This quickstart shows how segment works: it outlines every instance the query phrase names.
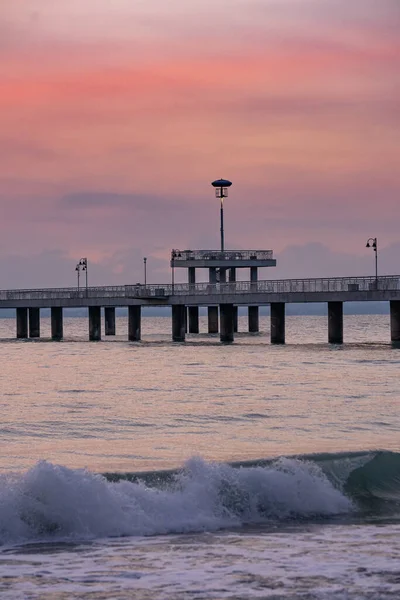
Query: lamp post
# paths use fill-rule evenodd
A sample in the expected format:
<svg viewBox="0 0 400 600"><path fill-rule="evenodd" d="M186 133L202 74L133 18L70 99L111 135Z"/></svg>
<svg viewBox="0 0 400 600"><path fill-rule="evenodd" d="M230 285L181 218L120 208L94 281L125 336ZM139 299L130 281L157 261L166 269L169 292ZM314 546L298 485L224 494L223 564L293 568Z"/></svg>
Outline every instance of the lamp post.
<svg viewBox="0 0 400 600"><path fill-rule="evenodd" d="M174 268L175 263L176 251L173 249L171 252L171 278L172 290L172 294L174 294Z"/></svg>
<svg viewBox="0 0 400 600"><path fill-rule="evenodd" d="M220 225L221 247L221 252L224 252L224 224L223 201L224 198L228 197L228 189L233 183L228 180L221 179L213 181L211 185L215 188L216 197L220 199Z"/></svg>
<svg viewBox="0 0 400 600"><path fill-rule="evenodd" d="M85 274L86 295L88 295L88 263L87 258L81 258L77 264L75 270L77 272L78 288L78 292L80 288L80 271L86 272L85 273Z"/></svg>
<svg viewBox="0 0 400 600"><path fill-rule="evenodd" d="M147 282L147 257L145 257L143 258L144 266L144 285L146 288Z"/></svg>
<svg viewBox="0 0 400 600"><path fill-rule="evenodd" d="M372 237L367 240L366 247L368 248L372 247L375 253L375 284L377 290L378 288L378 250L377 237L373 238Z"/></svg>
<svg viewBox="0 0 400 600"><path fill-rule="evenodd" d="M80 266L78 262L75 268L76 273L77 271L77 287L79 293L80 287Z"/></svg>

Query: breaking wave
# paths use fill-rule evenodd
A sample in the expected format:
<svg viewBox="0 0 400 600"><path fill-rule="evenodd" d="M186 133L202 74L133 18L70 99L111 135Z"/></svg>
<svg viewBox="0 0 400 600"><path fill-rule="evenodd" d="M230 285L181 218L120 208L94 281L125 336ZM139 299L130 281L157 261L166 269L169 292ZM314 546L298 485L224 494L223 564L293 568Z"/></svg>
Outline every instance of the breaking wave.
<svg viewBox="0 0 400 600"><path fill-rule="evenodd" d="M144 474L95 474L85 470L71 469L46 462L40 462L26 473L0 476L0 543L4 544L35 540L67 538L88 539L113 536L139 536L183 532L209 531L248 524L280 522L295 519L327 518L337 515L349 514L360 510L366 502L370 510L373 502L379 502L379 509L387 503L400 507L400 455L388 452L366 452L349 454L328 454L231 465L210 463L198 458L190 459L181 471Z"/></svg>

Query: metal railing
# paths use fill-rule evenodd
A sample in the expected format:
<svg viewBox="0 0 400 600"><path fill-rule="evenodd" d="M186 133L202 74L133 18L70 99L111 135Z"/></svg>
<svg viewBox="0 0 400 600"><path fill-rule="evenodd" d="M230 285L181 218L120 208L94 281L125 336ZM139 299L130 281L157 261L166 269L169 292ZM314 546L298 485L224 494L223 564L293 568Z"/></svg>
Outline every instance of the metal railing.
<svg viewBox="0 0 400 600"><path fill-rule="evenodd" d="M340 292L400 291L400 275L372 277L315 278L309 279L263 280L255 282L247 281L191 284L187 283L171 284L108 286L81 288L58 288L36 289L0 290L0 301L25 300L46 300L110 298L162 299L174 295L181 296L185 295L198 296L227 294L268 294Z"/></svg>
<svg viewBox="0 0 400 600"><path fill-rule="evenodd" d="M219 250L183 250L183 251L175 249L171 254L171 258L174 262L200 260L219 260L217 261L226 260L226 261L233 260L269 260L273 259L273 250L235 250L222 252Z"/></svg>

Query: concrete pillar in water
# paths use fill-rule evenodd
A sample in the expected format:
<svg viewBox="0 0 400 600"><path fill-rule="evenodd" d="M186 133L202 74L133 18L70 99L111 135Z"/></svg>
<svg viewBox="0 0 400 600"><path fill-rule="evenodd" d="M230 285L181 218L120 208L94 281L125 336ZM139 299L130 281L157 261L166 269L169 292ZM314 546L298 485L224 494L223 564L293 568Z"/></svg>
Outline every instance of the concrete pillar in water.
<svg viewBox="0 0 400 600"><path fill-rule="evenodd" d="M28 314L29 316L29 338L40 338L40 308L29 308Z"/></svg>
<svg viewBox="0 0 400 600"><path fill-rule="evenodd" d="M253 333L259 332L259 307L257 306L249 306L248 309L248 320L249 332L255 332Z"/></svg>
<svg viewBox="0 0 400 600"><path fill-rule="evenodd" d="M183 305L172 305L172 337L173 341L177 342L181 342L185 341L185 319L186 307Z"/></svg>
<svg viewBox="0 0 400 600"><path fill-rule="evenodd" d="M28 338L28 308L16 308L16 319L17 339L24 339Z"/></svg>
<svg viewBox="0 0 400 600"><path fill-rule="evenodd" d="M271 344L285 344L285 303L281 302L270 303L271 318Z"/></svg>
<svg viewBox="0 0 400 600"><path fill-rule="evenodd" d="M104 309L105 331L105 335L107 336L116 334L116 318L115 307L105 307Z"/></svg>
<svg viewBox="0 0 400 600"><path fill-rule="evenodd" d="M221 342L230 343L234 341L234 308L233 304L220 304L220 326L221 324L220 338Z"/></svg>
<svg viewBox="0 0 400 600"><path fill-rule="evenodd" d="M234 317L233 315L234 321L234 333L238 332L238 307L234 305L233 309ZM235 283L236 281L236 267L235 269L234 267L229 269L229 282L231 283Z"/></svg>
<svg viewBox="0 0 400 600"><path fill-rule="evenodd" d="M101 308L96 306L89 306L89 341L101 341Z"/></svg>
<svg viewBox="0 0 400 600"><path fill-rule="evenodd" d="M218 318L218 306L209 306L208 309L208 333L211 334L218 333L219 329ZM209 281L212 285L216 283L216 269L212 267L209 270Z"/></svg>
<svg viewBox="0 0 400 600"><path fill-rule="evenodd" d="M214 334L218 333L219 329L219 321L218 306L210 306L212 307L208 307L208 333L213 334Z"/></svg>
<svg viewBox="0 0 400 600"><path fill-rule="evenodd" d="M390 301L390 321L391 337L391 341L397 344L398 342L400 345L400 301Z"/></svg>
<svg viewBox="0 0 400 600"><path fill-rule="evenodd" d="M343 302L339 301L332 301L328 303L328 342L334 344L343 344Z"/></svg>
<svg viewBox="0 0 400 600"><path fill-rule="evenodd" d="M57 341L63 338L63 307L51 307L51 335L53 340Z"/></svg>
<svg viewBox="0 0 400 600"><path fill-rule="evenodd" d="M191 306L188 308L189 326L189 333L199 334L199 307L197 306Z"/></svg>
<svg viewBox="0 0 400 600"><path fill-rule="evenodd" d="M141 341L141 305L130 305L128 308L128 337L129 341Z"/></svg>
<svg viewBox="0 0 400 600"><path fill-rule="evenodd" d="M252 306L248 308L248 318L249 332L259 332L259 306ZM255 292L257 291L258 273L258 267L250 267L250 280L251 284L250 287L251 291Z"/></svg>

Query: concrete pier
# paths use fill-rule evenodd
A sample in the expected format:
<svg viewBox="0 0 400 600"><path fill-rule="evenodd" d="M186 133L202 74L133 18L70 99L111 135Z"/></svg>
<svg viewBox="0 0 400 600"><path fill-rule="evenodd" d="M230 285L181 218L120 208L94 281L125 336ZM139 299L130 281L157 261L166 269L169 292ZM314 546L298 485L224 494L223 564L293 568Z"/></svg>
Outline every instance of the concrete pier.
<svg viewBox="0 0 400 600"><path fill-rule="evenodd" d="M16 308L16 319L17 339L24 339L28 338L28 308Z"/></svg>
<svg viewBox="0 0 400 600"><path fill-rule="evenodd" d="M199 334L199 307L197 306L189 306L188 309L188 315L189 327L188 329L189 333Z"/></svg>
<svg viewBox="0 0 400 600"><path fill-rule="evenodd" d="M281 302L274 302L270 304L271 316L271 344L285 344L285 303Z"/></svg>
<svg viewBox="0 0 400 600"><path fill-rule="evenodd" d="M259 331L259 307L257 306L249 306L248 309L248 328L249 332L254 333L260 332Z"/></svg>
<svg viewBox="0 0 400 600"><path fill-rule="evenodd" d="M101 341L101 306L89 306L89 341Z"/></svg>
<svg viewBox="0 0 400 600"><path fill-rule="evenodd" d="M220 304L220 327L221 331L220 334L220 338L221 342L226 343L232 343L234 340L234 308L233 304Z"/></svg>
<svg viewBox="0 0 400 600"><path fill-rule="evenodd" d="M391 341L397 344L400 344L400 300L391 300L390 303L390 323L391 337Z"/></svg>
<svg viewBox="0 0 400 600"><path fill-rule="evenodd" d="M29 308L28 315L29 315L28 319L29 323L29 338L40 338L40 308Z"/></svg>
<svg viewBox="0 0 400 600"><path fill-rule="evenodd" d="M60 341L63 337L63 307L51 307L51 336L54 341Z"/></svg>
<svg viewBox="0 0 400 600"><path fill-rule="evenodd" d="M115 307L105 307L104 310L105 333L106 336L115 335L116 333L116 314Z"/></svg>
<svg viewBox="0 0 400 600"><path fill-rule="evenodd" d="M183 305L172 305L172 338L174 342L181 342L185 341L185 319L186 307Z"/></svg>
<svg viewBox="0 0 400 600"><path fill-rule="evenodd" d="M218 306L211 306L209 307L208 308L208 333L210 334L214 334L218 333L219 329L219 317Z"/></svg>
<svg viewBox="0 0 400 600"><path fill-rule="evenodd" d="M129 341L141 341L141 305L130 305L128 308L128 337Z"/></svg>
<svg viewBox="0 0 400 600"><path fill-rule="evenodd" d="M328 302L328 342L334 344L343 344L343 302L337 301Z"/></svg>

